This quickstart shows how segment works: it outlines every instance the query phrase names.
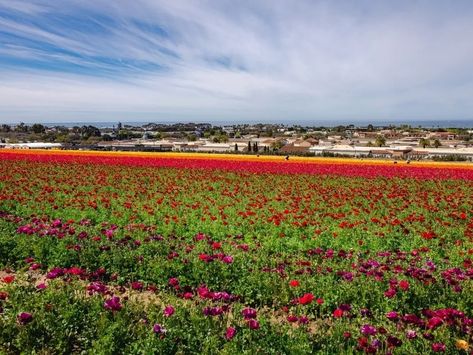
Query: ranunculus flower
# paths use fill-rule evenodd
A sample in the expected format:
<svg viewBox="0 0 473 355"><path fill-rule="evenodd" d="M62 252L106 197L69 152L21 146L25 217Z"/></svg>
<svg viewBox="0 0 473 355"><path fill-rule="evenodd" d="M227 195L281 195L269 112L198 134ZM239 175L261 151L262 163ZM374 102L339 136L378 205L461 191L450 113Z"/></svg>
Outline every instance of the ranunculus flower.
<svg viewBox="0 0 473 355"><path fill-rule="evenodd" d="M394 311L391 311L387 313L386 316L389 320L394 321L395 321L399 319L399 317L398 313Z"/></svg>
<svg viewBox="0 0 473 355"><path fill-rule="evenodd" d="M143 283L142 283L138 281L133 281L135 282L131 282L131 287L134 291L135 290L141 291L143 288Z"/></svg>
<svg viewBox="0 0 473 355"><path fill-rule="evenodd" d="M409 339L413 339L417 338L417 334L416 331L412 330L407 330L406 333L406 337Z"/></svg>
<svg viewBox="0 0 473 355"><path fill-rule="evenodd" d="M254 319L250 319L248 322L248 325L250 329L255 330L259 329L260 326L258 321Z"/></svg>
<svg viewBox="0 0 473 355"><path fill-rule="evenodd" d="M306 293L298 299L299 304L304 305L310 304L315 298L312 293Z"/></svg>
<svg viewBox="0 0 473 355"><path fill-rule="evenodd" d="M224 256L222 260L223 262L227 264L231 264L233 261L233 257L228 255L226 256Z"/></svg>
<svg viewBox="0 0 473 355"><path fill-rule="evenodd" d="M338 308L334 310L333 315L336 318L341 318L343 315L343 310L342 310L339 308Z"/></svg>
<svg viewBox="0 0 473 355"><path fill-rule="evenodd" d="M17 316L17 318L18 322L22 325L28 324L29 323L33 321L33 317L31 313L23 312Z"/></svg>
<svg viewBox="0 0 473 355"><path fill-rule="evenodd" d="M244 309L243 309L241 313L245 319L251 319L256 318L257 314L256 310L252 308L248 307Z"/></svg>
<svg viewBox="0 0 473 355"><path fill-rule="evenodd" d="M377 333L377 331L375 327L371 325L367 324L365 324L360 328L360 332L364 335L373 335Z"/></svg>
<svg viewBox="0 0 473 355"><path fill-rule="evenodd" d="M445 344L441 343L433 343L432 346L432 351L437 352L444 352L446 351L446 347Z"/></svg>
<svg viewBox="0 0 473 355"><path fill-rule="evenodd" d="M153 332L157 334L165 334L167 331L162 325L158 324L154 324L153 328Z"/></svg>
<svg viewBox="0 0 473 355"><path fill-rule="evenodd" d="M0 300L6 300L8 297L8 293L3 291L1 291L0 294Z"/></svg>
<svg viewBox="0 0 473 355"><path fill-rule="evenodd" d="M120 298L116 296L113 297L109 299L104 302L104 308L108 310L114 311L118 311L122 309L122 305L120 302Z"/></svg>
<svg viewBox="0 0 473 355"><path fill-rule="evenodd" d="M456 349L461 350L468 351L469 349L469 345L467 341L461 339L457 339L455 344L456 348Z"/></svg>
<svg viewBox="0 0 473 355"><path fill-rule="evenodd" d="M165 317L171 317L175 312L175 310L173 306L169 305L165 307L164 312L163 312Z"/></svg>
<svg viewBox="0 0 473 355"><path fill-rule="evenodd" d="M402 345L402 341L398 338L394 336L388 336L387 338L387 342L390 347L398 347Z"/></svg>
<svg viewBox="0 0 473 355"><path fill-rule="evenodd" d="M231 340L236 334L236 329L233 327L228 327L226 330L225 338L228 340Z"/></svg>
<svg viewBox="0 0 473 355"><path fill-rule="evenodd" d="M173 277L174 278L170 278L168 282L169 285L174 287L179 285L179 280L177 278Z"/></svg>
<svg viewBox="0 0 473 355"><path fill-rule="evenodd" d="M407 291L408 290L410 285L408 281L406 280L402 280L399 282L399 286L403 291Z"/></svg>
<svg viewBox="0 0 473 355"><path fill-rule="evenodd" d="M298 317L294 315L288 315L287 317L287 321L291 323L297 322L298 321Z"/></svg>
<svg viewBox="0 0 473 355"><path fill-rule="evenodd" d="M2 281L7 284L8 284L12 283L15 279L15 276L13 275L7 275L2 278Z"/></svg>
<svg viewBox="0 0 473 355"><path fill-rule="evenodd" d="M393 298L396 294L396 290L393 288L389 288L388 290L384 292L385 297L389 298Z"/></svg>
<svg viewBox="0 0 473 355"><path fill-rule="evenodd" d="M433 330L440 326L443 322L443 320L441 318L437 317L433 317L428 321L427 326L428 328Z"/></svg>
<svg viewBox="0 0 473 355"><path fill-rule="evenodd" d="M298 287L300 284L298 280L291 280L289 283L290 286L293 287Z"/></svg>

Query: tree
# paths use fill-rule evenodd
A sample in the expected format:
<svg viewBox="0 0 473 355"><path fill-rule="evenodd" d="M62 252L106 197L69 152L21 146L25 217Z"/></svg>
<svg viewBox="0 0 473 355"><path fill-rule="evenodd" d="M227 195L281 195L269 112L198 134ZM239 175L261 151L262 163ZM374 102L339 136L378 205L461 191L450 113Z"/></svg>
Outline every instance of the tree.
<svg viewBox="0 0 473 355"><path fill-rule="evenodd" d="M42 124L41 124L36 123L31 126L31 130L36 134L44 133L46 129Z"/></svg>
<svg viewBox="0 0 473 355"><path fill-rule="evenodd" d="M374 131L374 128L372 124L368 124L367 129L367 131L371 132Z"/></svg>
<svg viewBox="0 0 473 355"><path fill-rule="evenodd" d="M21 132L26 133L28 130L28 126L24 125L26 124L22 122L16 126L15 129L16 132Z"/></svg>
<svg viewBox="0 0 473 355"><path fill-rule="evenodd" d="M384 136L379 135L376 137L375 144L376 146L381 147L385 145L386 143L386 138L385 140Z"/></svg>
<svg viewBox="0 0 473 355"><path fill-rule="evenodd" d="M7 124L2 124L1 129L2 132L7 133L11 131L11 127Z"/></svg>
<svg viewBox="0 0 473 355"><path fill-rule="evenodd" d="M248 141L248 152L251 152L252 146L251 145L251 141Z"/></svg>
<svg viewBox="0 0 473 355"><path fill-rule="evenodd" d="M433 144L435 148L437 148L441 146L442 145L440 141L437 139L435 139Z"/></svg>
<svg viewBox="0 0 473 355"><path fill-rule="evenodd" d="M237 143L235 143L234 148L235 152L238 152L238 147Z"/></svg>
<svg viewBox="0 0 473 355"><path fill-rule="evenodd" d="M368 141L367 146L368 147L372 147L375 145L370 141Z"/></svg>
<svg viewBox="0 0 473 355"><path fill-rule="evenodd" d="M426 148L426 146L430 146L430 140L423 138L422 137L419 141L419 145L423 147L424 148Z"/></svg>

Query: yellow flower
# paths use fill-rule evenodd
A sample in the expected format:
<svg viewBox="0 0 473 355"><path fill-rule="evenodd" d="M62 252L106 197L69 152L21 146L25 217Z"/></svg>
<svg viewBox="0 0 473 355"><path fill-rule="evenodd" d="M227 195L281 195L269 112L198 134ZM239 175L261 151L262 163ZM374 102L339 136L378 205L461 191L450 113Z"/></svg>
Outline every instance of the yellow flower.
<svg viewBox="0 0 473 355"><path fill-rule="evenodd" d="M456 342L456 348L459 350L463 350L467 351L469 349L469 345L467 341L459 339L457 339Z"/></svg>

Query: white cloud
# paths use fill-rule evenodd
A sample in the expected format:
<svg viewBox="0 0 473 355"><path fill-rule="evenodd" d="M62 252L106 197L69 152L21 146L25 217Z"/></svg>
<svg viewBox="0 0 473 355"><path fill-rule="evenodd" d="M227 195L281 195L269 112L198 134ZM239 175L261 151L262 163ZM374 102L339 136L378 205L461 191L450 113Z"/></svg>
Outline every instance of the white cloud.
<svg viewBox="0 0 473 355"><path fill-rule="evenodd" d="M0 0L0 11L21 13L25 21L0 16L1 33L6 32L40 43L48 43L61 51L24 41L0 43L0 59L8 57L11 61L0 70L0 121L47 119L53 117L69 120L86 118L90 120L124 118L163 120L169 118L186 120L227 119L305 119L434 119L473 119L473 54L472 3L459 1L454 6L445 1L400 1L395 3L388 1L347 3L328 1L187 1L143 0L131 2L121 1L70 1L68 7L47 1L25 2L4 2ZM54 16L75 15L98 30L86 29L76 24L60 28L55 27ZM31 61L22 67L11 63L12 58ZM49 64L43 68L36 63Z"/></svg>

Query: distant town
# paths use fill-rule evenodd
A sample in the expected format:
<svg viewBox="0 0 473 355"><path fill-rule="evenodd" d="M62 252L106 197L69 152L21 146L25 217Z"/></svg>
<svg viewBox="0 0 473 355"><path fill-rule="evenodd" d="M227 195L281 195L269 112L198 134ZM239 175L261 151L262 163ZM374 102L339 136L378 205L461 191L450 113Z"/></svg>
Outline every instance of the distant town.
<svg viewBox="0 0 473 355"><path fill-rule="evenodd" d="M14 125L2 124L0 128L0 148L15 149L53 149L118 151L179 152L197 152L242 154L318 156L337 157L376 158L399 160L473 161L473 130L464 128L427 128L404 125L377 126L373 125L359 126L354 125L326 127L274 124L241 124L218 126L206 123L193 123L161 124L151 123L138 126L118 123L112 127L103 128L87 125L70 127L58 126L48 126L38 123L29 125L22 123Z"/></svg>

